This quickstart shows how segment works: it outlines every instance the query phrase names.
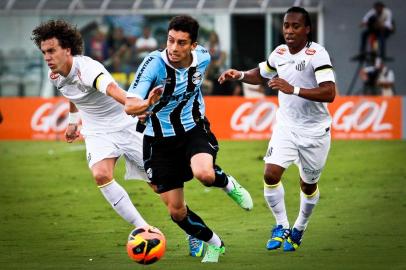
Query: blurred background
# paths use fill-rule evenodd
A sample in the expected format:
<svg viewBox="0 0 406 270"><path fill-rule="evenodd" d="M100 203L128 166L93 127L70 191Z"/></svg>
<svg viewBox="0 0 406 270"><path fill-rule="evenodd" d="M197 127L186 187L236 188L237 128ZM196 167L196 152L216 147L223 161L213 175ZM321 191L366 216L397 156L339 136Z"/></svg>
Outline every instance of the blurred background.
<svg viewBox="0 0 406 270"><path fill-rule="evenodd" d="M406 56L403 52L404 30L406 19L402 14L405 8L402 0L388 0L381 2L392 14L392 27L386 37L385 55L379 56L376 39L370 32L364 51L360 49L362 33L368 30L368 23L361 24L369 11L374 8L375 0L354 1L350 0L173 0L0 0L0 96L6 97L17 96L35 96L50 97L59 95L46 79L47 68L42 59L41 54L30 39L32 29L43 21L53 18L62 18L76 24L81 31L85 41L85 54L103 63L125 90L128 87L140 62L149 51L165 47L167 22L172 16L180 14L189 14L197 18L201 26L199 43L209 49L213 60L206 77L203 90L205 95L220 95L255 96L274 95L275 91L261 87L259 89L237 83L230 83L220 87L216 82L219 73L229 67L246 70L252 68L265 59L276 46L284 42L281 33L284 12L292 5L301 5L310 12L312 21L315 41L325 46L329 53L337 76L337 89L340 95L406 95L406 76L402 76L402 66L406 61ZM384 90L382 80L389 83L390 90Z"/></svg>

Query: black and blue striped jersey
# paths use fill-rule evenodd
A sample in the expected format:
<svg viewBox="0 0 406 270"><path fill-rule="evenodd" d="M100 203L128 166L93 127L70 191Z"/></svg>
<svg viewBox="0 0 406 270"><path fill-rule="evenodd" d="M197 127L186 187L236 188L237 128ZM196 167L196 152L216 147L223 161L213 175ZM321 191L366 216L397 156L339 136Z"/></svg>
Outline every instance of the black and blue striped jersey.
<svg viewBox="0 0 406 270"><path fill-rule="evenodd" d="M210 55L206 49L198 45L192 53L193 60L191 65L187 68L175 69L169 62L166 50L160 51L154 51L144 58L135 75L135 78L128 91L127 97L136 97L142 99L146 99L149 93L155 86L164 85L164 91L159 101L147 110L154 113L148 119L146 123L146 128L144 133L149 136L160 137L168 137L182 134L192 129L200 119L204 118L205 110L205 106L202 94L200 89L203 82L203 78L207 67L210 62Z"/></svg>

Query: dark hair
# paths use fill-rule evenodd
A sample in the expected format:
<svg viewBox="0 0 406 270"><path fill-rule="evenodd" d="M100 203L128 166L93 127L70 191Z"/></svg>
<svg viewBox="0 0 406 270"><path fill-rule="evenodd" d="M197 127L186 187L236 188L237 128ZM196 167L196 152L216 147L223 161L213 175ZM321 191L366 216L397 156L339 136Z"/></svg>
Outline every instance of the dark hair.
<svg viewBox="0 0 406 270"><path fill-rule="evenodd" d="M31 40L34 41L38 48L41 48L41 42L49 39L56 38L58 41L60 46L65 49L70 48L73 56L77 55L81 55L83 52L83 40L81 35L77 28L63 20L49 20L49 21L42 23L33 30Z"/></svg>
<svg viewBox="0 0 406 270"><path fill-rule="evenodd" d="M170 30L180 31L184 32L189 33L192 43L196 42L197 40L199 28L199 23L193 18L187 15L180 15L182 16L177 16L172 18L169 24L168 29L168 34Z"/></svg>
<svg viewBox="0 0 406 270"><path fill-rule="evenodd" d="M304 8L296 6L293 6L287 10L285 14L292 13L299 13L303 15L305 22L305 26L309 26L310 30L307 36L308 42L311 42L312 40L312 28L310 16L309 14Z"/></svg>
<svg viewBox="0 0 406 270"><path fill-rule="evenodd" d="M374 3L374 8L381 8L385 7L384 3L379 1L378 1Z"/></svg>

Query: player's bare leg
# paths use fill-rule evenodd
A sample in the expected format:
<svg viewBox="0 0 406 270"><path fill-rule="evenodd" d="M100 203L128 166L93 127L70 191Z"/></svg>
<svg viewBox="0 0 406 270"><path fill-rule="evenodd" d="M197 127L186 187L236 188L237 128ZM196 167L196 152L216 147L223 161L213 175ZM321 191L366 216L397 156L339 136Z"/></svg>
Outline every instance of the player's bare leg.
<svg viewBox="0 0 406 270"><path fill-rule="evenodd" d="M227 194L231 198L242 208L246 210L251 210L253 207L253 202L251 197L248 191L239 184L235 178L230 175L227 175L219 166L215 165L213 167L213 156L207 153L198 153L191 158L191 166L194 176L199 180L206 186L210 186L219 187L223 189Z"/></svg>

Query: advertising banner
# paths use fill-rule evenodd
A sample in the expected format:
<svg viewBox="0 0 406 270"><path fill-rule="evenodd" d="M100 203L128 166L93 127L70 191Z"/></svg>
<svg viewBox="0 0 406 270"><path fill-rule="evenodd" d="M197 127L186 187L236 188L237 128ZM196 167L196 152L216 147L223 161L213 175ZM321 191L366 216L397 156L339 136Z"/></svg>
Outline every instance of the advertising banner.
<svg viewBox="0 0 406 270"><path fill-rule="evenodd" d="M328 105L332 119L332 139L402 139L402 97L396 97L387 98L381 97L361 97L337 97L333 103ZM206 114L210 121L214 132L219 139L269 139L272 132L272 128L275 123L275 116L278 105L277 98L255 99L249 99L237 97L205 97L207 111Z"/></svg>
<svg viewBox="0 0 406 270"><path fill-rule="evenodd" d="M329 104L329 109L332 116L332 125L331 130L333 139L405 139L405 134L402 134L405 127L403 116L404 110L401 97L361 97L337 97L333 104ZM0 125L0 140L17 140L21 139L32 140L63 140L65 130L67 126L67 116L69 109L69 102L64 98L0 98L0 110L3 115L3 121ZM262 99L249 99L241 97L222 97L206 96L205 100L206 104L206 114L210 121L212 129L218 139L246 140L263 139L269 139L272 133L272 128L275 123L275 118L278 107L277 97L273 97Z"/></svg>

